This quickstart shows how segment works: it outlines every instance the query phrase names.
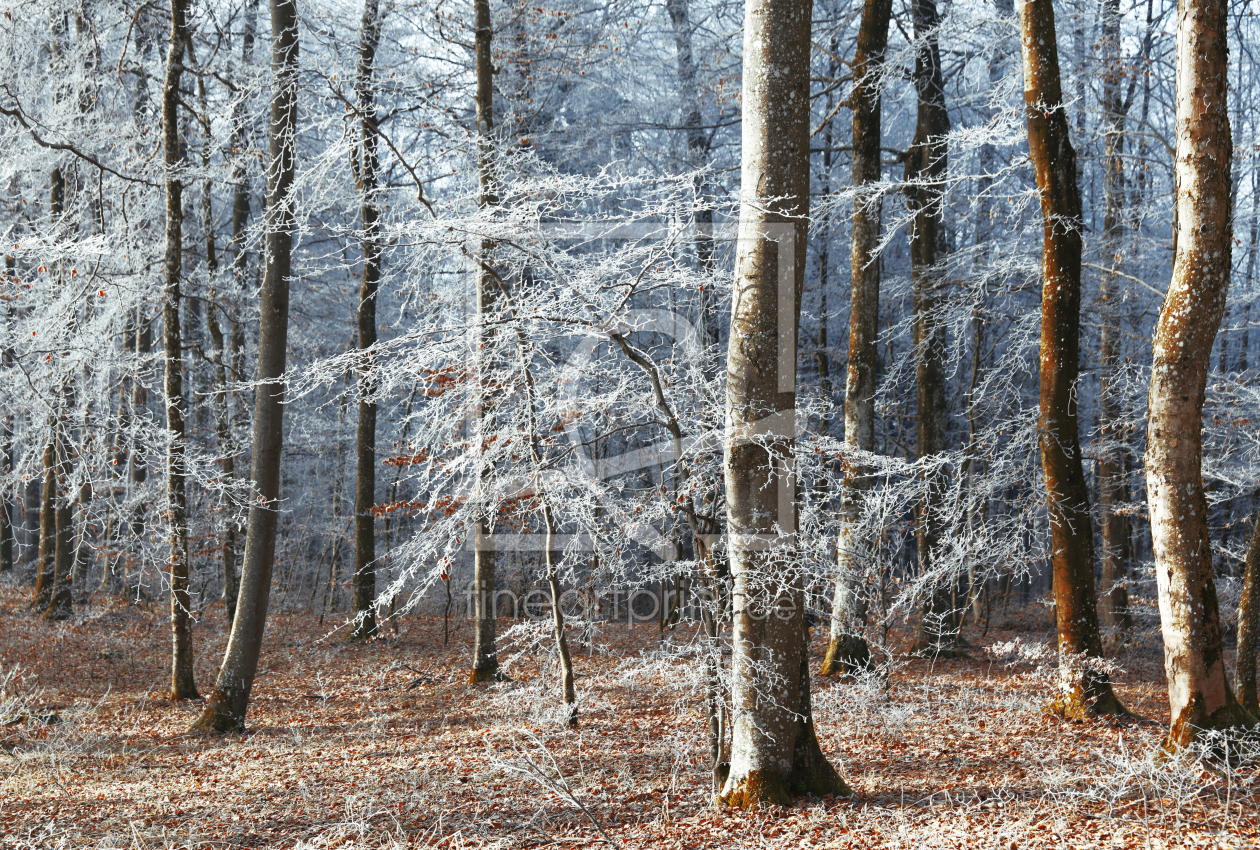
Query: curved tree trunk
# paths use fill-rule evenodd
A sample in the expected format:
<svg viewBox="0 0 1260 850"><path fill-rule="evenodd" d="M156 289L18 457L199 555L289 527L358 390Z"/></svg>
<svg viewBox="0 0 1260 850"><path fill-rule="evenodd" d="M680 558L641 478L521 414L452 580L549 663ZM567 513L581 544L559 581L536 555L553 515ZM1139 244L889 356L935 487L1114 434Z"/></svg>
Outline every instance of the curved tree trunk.
<svg viewBox="0 0 1260 850"><path fill-rule="evenodd" d="M357 620L350 636L360 639L370 638L378 632L375 614L375 518L371 511L375 503L376 432L377 405L373 398L377 384L370 357L364 353L377 342L376 306L381 267L380 213L376 201L378 164L376 114L373 83L373 66L380 37L382 14L377 0L365 0L361 31L360 53L355 85L362 130L357 167L360 194L362 198L363 250L362 278L357 320L359 350L364 359L360 363L358 423L356 444L355 537L354 609Z"/></svg>
<svg viewBox="0 0 1260 850"><path fill-rule="evenodd" d="M946 409L945 388L945 329L939 315L939 291L943 272L937 267L946 249L942 205L943 181L947 172L947 137L950 127L944 96L944 82L937 33L940 21L934 0L914 0L913 13L916 48L915 84L918 104L916 130L906 158L905 175L908 207L913 214L911 247L916 375L916 445L919 462L923 465L923 495L917 510L916 539L920 575L928 577L929 599L916 649L944 655L956 654L962 609L953 601L954 574L934 576L933 556L940 538L945 484L943 471L932 466L932 457L945 450Z"/></svg>
<svg viewBox="0 0 1260 850"><path fill-rule="evenodd" d="M497 662L495 593L496 587L496 554L488 520L483 515L474 522L474 586L475 642L469 683L500 679L502 675ZM477 149L479 183L478 206L484 210L498 203L494 177L492 136L493 110L492 24L489 0L474 0L475 34ZM492 258L493 244L484 239L480 246L480 261L476 276L476 315L478 342L475 360L476 434L479 465L477 472L479 488L488 479L490 471L484 458L491 437L492 417L488 410L488 358L492 356L491 333L485 326L485 318L492 312L497 284L487 266ZM489 507L483 504L483 510L489 513Z"/></svg>
<svg viewBox="0 0 1260 850"><path fill-rule="evenodd" d="M1178 7L1176 102L1176 221L1179 229L1172 278L1155 330L1148 410L1146 477L1172 723L1165 746L1170 751L1189 744L1204 731L1254 723L1255 719L1235 701L1226 675L1201 467L1204 396L1210 352L1221 321L1231 268L1232 230L1230 200L1232 142L1227 107L1227 21L1225 0L1181 0Z"/></svg>
<svg viewBox="0 0 1260 850"><path fill-rule="evenodd" d="M854 85L850 98L853 138L852 177L855 193L851 245L851 298L845 404L845 443L859 452L874 452L875 416L874 399L877 379L880 270L877 248L880 240L883 195L869 187L881 180L880 144L882 99L879 88L891 14L891 0L865 0L853 68ZM862 633L866 618L866 591L861 580L866 546L859 534L863 508L862 494L871 485L864 462L852 459L846 466L842 485L837 546L837 580L833 598L828 647L820 672L825 676L867 666L871 654Z"/></svg>
<svg viewBox="0 0 1260 850"><path fill-rule="evenodd" d="M291 192L295 174L295 147L298 65L297 0L271 0L273 93L270 113L268 186L265 245L265 267L261 293L257 380L254 409L251 475L257 489L250 505L240 593L237 614L215 687L193 730L226 731L243 728L264 632L274 558L280 494L280 466L283 438L284 385L282 381L286 359L293 216Z"/></svg>
<svg viewBox="0 0 1260 850"><path fill-rule="evenodd" d="M1060 661L1059 694L1051 709L1068 718L1124 712L1106 676L1089 667L1085 659L1102 657L1094 590L1094 551L1088 491L1083 472L1075 397L1079 372L1079 336L1082 224L1075 158L1063 104L1052 0L1029 0L1020 10L1029 149L1036 173L1044 224L1042 311L1040 351L1040 444L1051 534L1051 559Z"/></svg>
<svg viewBox="0 0 1260 850"><path fill-rule="evenodd" d="M796 558L796 516L794 466L796 339L805 266L809 181L809 79L812 0L750 0L745 5L741 207L727 367L726 429L724 445L729 560L734 578L732 683L733 739L730 771L719 798L726 805L749 809L790 802L790 793L847 794L849 789L823 755L813 731L807 651L808 629L802 578Z"/></svg>
<svg viewBox="0 0 1260 850"><path fill-rule="evenodd" d="M162 123L166 179L166 239L164 268L163 335L165 362L165 402L168 436L167 469L167 506L169 529L170 612L172 637L172 678L168 695L173 701L198 697L194 679L189 586L188 541L186 481L186 414L183 393L183 361L180 319L182 259L182 179L177 175L183 159L178 117L180 81L188 36L187 17L187 0L171 0L171 31L163 93Z"/></svg>

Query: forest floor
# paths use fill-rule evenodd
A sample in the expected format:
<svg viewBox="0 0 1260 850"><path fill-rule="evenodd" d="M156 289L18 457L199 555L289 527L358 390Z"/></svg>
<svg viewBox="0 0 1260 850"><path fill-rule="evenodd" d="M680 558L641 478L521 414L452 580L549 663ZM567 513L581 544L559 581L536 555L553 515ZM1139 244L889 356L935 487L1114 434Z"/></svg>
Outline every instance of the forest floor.
<svg viewBox="0 0 1260 850"><path fill-rule="evenodd" d="M573 731L558 723L549 657L538 634L523 634L508 671L516 681L472 687L465 684L471 634L465 621L444 645L442 619L405 618L381 640L353 645L308 615L273 615L244 734L213 737L187 733L201 703L164 701L170 650L163 605L98 598L69 622L48 624L33 617L16 589L0 588L0 748L0 850L7 847L132 848L623 847L627 848L810 847L1073 848L1256 847L1259 785L1255 766L1158 761L1154 756L1168 716L1158 636L1151 630L1119 655L1118 692L1125 704L1153 722L1070 724L1044 715L1050 671L1023 656L1053 640L1045 613L1001 617L964 660L898 658L888 681L814 681L814 704L823 748L857 793L857 799L799 799L793 807L748 814L711 806L697 664L662 651L657 625L606 624L575 658L580 694L580 724ZM222 608L208 610L196 629L197 684L209 691L226 641ZM684 645L690 633L684 625L670 640Z"/></svg>

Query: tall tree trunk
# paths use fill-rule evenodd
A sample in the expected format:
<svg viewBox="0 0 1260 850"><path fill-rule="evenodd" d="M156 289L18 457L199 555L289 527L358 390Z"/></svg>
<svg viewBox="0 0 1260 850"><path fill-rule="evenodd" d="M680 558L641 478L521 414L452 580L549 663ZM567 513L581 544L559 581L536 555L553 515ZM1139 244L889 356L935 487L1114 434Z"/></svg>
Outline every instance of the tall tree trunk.
<svg viewBox="0 0 1260 850"><path fill-rule="evenodd" d="M496 554L486 514L491 512L488 504L482 506L483 513L474 522L474 612L476 620L473 659L469 682L474 683L502 678L497 661L495 609ZM494 172L492 132L494 119L493 106L492 23L489 0L474 0L475 31L477 164L479 181L478 206L484 211L498 203ZM482 239L476 279L476 317L478 341L475 363L476 397L477 483L480 490L492 473L485 459L491 436L492 416L488 410L489 368L488 358L492 357L492 333L484 324L494 308L496 282L489 268L493 252L493 243Z"/></svg>
<svg viewBox="0 0 1260 850"><path fill-rule="evenodd" d="M920 576L928 576L929 600L916 649L949 655L956 653L962 611L953 599L954 574L935 576L941 569L933 563L943 521L944 471L934 467L934 456L945 450L946 409L945 388L945 328L939 314L939 292L943 276L938 264L946 250L942 198L947 166L947 137L950 127L944 96L944 82L938 40L939 17L934 0L914 0L913 13L916 54L915 81L918 105L916 131L906 158L905 175L908 206L914 217L910 237L914 318L913 327L916 367L916 433L918 460L923 467L923 495L917 510L916 539Z"/></svg>
<svg viewBox="0 0 1260 850"><path fill-rule="evenodd" d="M46 594L47 604L42 614L45 620L62 620L72 616L72 591L73 543L72 507L67 488L69 469L69 452L66 443L66 418L75 405L70 375L64 375L51 421L52 432L51 470L49 466L49 455L45 457L45 510L41 509L41 534L47 536L44 564L47 580L42 588L37 585L36 598L41 601L41 589ZM50 204L50 213L55 229L60 230L65 212L66 177L59 166L52 172ZM64 20L54 24L54 35L65 37ZM60 56L61 49L58 45L55 49Z"/></svg>
<svg viewBox="0 0 1260 850"><path fill-rule="evenodd" d="M1148 410L1146 476L1172 724L1164 747L1171 750L1187 745L1204 731L1254 723L1256 719L1235 700L1226 675L1201 467L1204 396L1209 356L1221 320L1231 271L1232 228L1230 202L1232 143L1227 106L1227 8L1225 0L1179 0L1176 42L1176 219L1179 229L1172 278L1155 330Z"/></svg>
<svg viewBox="0 0 1260 850"><path fill-rule="evenodd" d="M1102 442L1097 465L1102 546L1102 594L1100 604L1103 622L1108 628L1128 630L1132 624L1125 581L1128 573L1129 548L1128 517L1116 511L1124 491L1123 422L1118 388L1121 359L1116 280L1114 275L1104 272L1101 276L1100 297L1101 305L1099 426ZM1125 107L1120 88L1120 13L1118 0L1102 0L1104 146L1105 151L1103 258L1114 269L1119 270L1123 248L1126 189L1123 158Z"/></svg>
<svg viewBox="0 0 1260 850"><path fill-rule="evenodd" d="M251 477L257 488L249 510L245 552L237 614L215 688L193 729L204 731L225 731L243 728L262 643L274 560L280 496L280 467L283 439L284 385L292 247L293 210L291 193L295 174L296 152L295 148L298 66L297 0L271 0L273 93L270 110L268 188L265 236L265 268L261 293L257 380L254 411Z"/></svg>
<svg viewBox="0 0 1260 850"><path fill-rule="evenodd" d="M165 169L166 215L166 239L164 269L163 332L165 364L164 392L168 435L167 473L168 552L172 646L171 686L167 696L174 701L199 697L194 680L192 630L190 613L186 476L186 413L183 392L183 361L180 319L182 260L182 179L178 173L183 164L183 149L179 125L179 88L188 37L187 0L171 0L171 28L163 93L162 120Z"/></svg>
<svg viewBox="0 0 1260 850"><path fill-rule="evenodd" d="M715 517L717 480L705 479L700 485L700 510L689 512L693 554L696 560L702 625L705 633L705 709L713 796L718 794L725 779L725 719L720 638L722 626L723 599L722 582L711 540L719 529ZM686 133L689 167L699 170L709 166L710 143L704 131L697 69L695 62L689 0L667 0L666 7L671 19L676 51L678 93L683 112L682 124ZM695 184L696 202L693 213L696 230L695 249L699 270L711 274L715 267L712 206L709 202L708 177L697 177ZM702 345L709 350L719 345L719 324L714 316L716 300L715 287L703 287L698 298L698 326Z"/></svg>
<svg viewBox="0 0 1260 850"><path fill-rule="evenodd" d="M355 86L361 123L361 136L357 168L362 207L363 239L363 269L357 321L360 356L358 425L356 444L357 469L355 499L355 540L354 609L357 620L351 636L362 640L378 633L374 610L376 600L375 563L375 524L372 509L375 504L376 431L377 405L373 398L377 383L369 350L377 340L376 305L381 266L380 212L376 196L378 167L376 110L374 99L373 66L380 37L382 14L377 0L365 0Z"/></svg>
<svg viewBox="0 0 1260 850"><path fill-rule="evenodd" d="M982 274L977 284L976 307L972 322L974 344L970 385L967 397L968 432L968 446L964 469L969 496L968 539L973 550L980 544L980 535L987 511L988 497L978 495L982 469L985 465L980 458L980 399L976 395L984 365L984 349L986 317L986 284ZM997 246L992 244L996 211L995 199L992 194L993 176L999 167L999 155L995 145L985 142L979 150L980 175L977 180L977 218L975 228L975 243L978 249L977 263L991 263L998 253ZM986 633L988 627L985 599L990 579L976 566L983 553L972 550L968 556L969 598L974 620L978 623L984 618ZM1008 37L1001 37L991 44L988 72L990 91L998 91L1006 70L1010 46ZM994 10L1004 23L1014 14L1013 0L993 0ZM1003 596L1004 603L1009 600L1010 574L1006 572L998 581L1007 583ZM990 123L998 119L1000 108L991 103L988 114ZM987 610L993 608L990 600Z"/></svg>
<svg viewBox="0 0 1260 850"><path fill-rule="evenodd" d="M235 466L236 447L232 432L230 393L228 387L229 355L229 341L219 320L220 306L216 303L220 294L213 283L217 274L217 262L214 268L208 268L212 280L206 312L208 330L214 350L214 390L215 426L222 473L226 492L225 511L227 518L223 532L222 550L224 587L223 596L229 627L234 620L239 588L239 579L236 567L238 548L238 531L236 517L236 505L232 495L236 477Z"/></svg>
<svg viewBox="0 0 1260 850"><path fill-rule="evenodd" d="M72 577L72 590L80 599L85 598L84 594L90 569L92 548L90 538L92 527L89 510L93 492L90 480L85 479L80 482L77 501L79 518L77 532L75 536L75 550Z"/></svg>
<svg viewBox="0 0 1260 850"><path fill-rule="evenodd" d="M556 560L558 553L551 547L556 531L556 525L553 512L544 495L543 513L547 547L545 551L546 575L551 602L553 634L559 658L560 688L565 705L568 725L576 725L578 717L574 669L566 635L566 629L561 603L562 595ZM536 456L536 461L542 460Z"/></svg>
<svg viewBox="0 0 1260 850"><path fill-rule="evenodd" d="M235 474L232 446L230 405L228 389L228 349L219 316L221 311L227 316L220 303L219 270L216 234L213 216L213 181L205 179L201 191L203 230L208 285L205 308L206 324L212 347L210 358L213 369L213 399L215 415L215 429L226 492L230 493ZM229 626L234 618L239 581L236 574L236 528L234 506L229 496L226 505L227 521L224 527L222 549L224 588L222 597ZM198 78L198 92L203 121L210 122L205 76L201 74ZM210 169L212 138L208 132L203 132L202 149L202 167L207 173ZM190 60L194 61L192 41L188 45Z"/></svg>
<svg viewBox="0 0 1260 850"><path fill-rule="evenodd" d="M13 506L15 491L4 488L0 490L0 573L12 572L14 565L14 551ZM13 418L10 410L6 409L3 414L3 435L0 441L0 477L7 477L12 473L14 465ZM6 254L6 282L12 285L17 285L15 257ZM14 366L14 353L11 347L5 347L3 365L6 370ZM5 311L6 325L6 332L11 330L14 311L11 300Z"/></svg>
<svg viewBox="0 0 1260 850"><path fill-rule="evenodd" d="M53 558L53 571L51 591L48 605L42 617L46 620L64 620L72 616L72 574L75 554L74 549L73 505L69 494L68 481L70 470L70 461L64 422L63 412L54 424L53 452L55 465L54 470L53 538L51 547ZM67 388L62 388L59 411L66 411L73 408L73 395Z"/></svg>
<svg viewBox="0 0 1260 850"><path fill-rule="evenodd" d="M14 563L13 495L7 490L0 490L0 573L12 573ZM7 477L11 472L13 467L12 418L6 413L3 424L3 438L0 444L0 476Z"/></svg>
<svg viewBox="0 0 1260 850"><path fill-rule="evenodd" d="M1238 700L1242 707L1254 715L1260 713L1260 704L1257 700L1256 669L1256 657L1260 627L1260 511L1253 518L1251 535L1245 558L1243 582L1237 617L1238 627L1236 665L1236 676L1238 687Z"/></svg>
<svg viewBox="0 0 1260 850"><path fill-rule="evenodd" d="M240 578L238 573L241 545L241 528L237 517L240 506L234 496L239 450L233 430L232 394L228 389L228 373L238 380L243 334L240 325L227 310L223 311L229 327L225 328L218 322L218 308L212 303L207 313L212 342L218 351L215 379L216 431L221 459L221 467L227 491L226 506L227 519L223 533L223 560L225 613L229 626L234 622L239 593ZM245 288L246 270L245 238L250 214L250 197L247 158L244 154L250 122L243 99L234 104L231 148L235 153L232 178L233 190L231 233L227 246L232 280L231 295L236 299ZM245 9L241 59L246 71L253 61L258 0L248 0Z"/></svg>
<svg viewBox="0 0 1260 850"><path fill-rule="evenodd" d="M39 516L39 535L36 578L31 607L40 613L46 610L51 596L55 566L56 524L55 508L57 489L55 447L53 442L48 442L43 451L43 469ZM50 419L55 425L56 418L55 413Z"/></svg>
<svg viewBox="0 0 1260 850"><path fill-rule="evenodd" d="M882 102L880 85L891 12L891 0L865 0L853 68L854 86L850 99L853 132L852 181L855 191L851 246L851 297L845 403L845 443L861 454L875 451L875 397L878 356L878 313L880 270L877 248L880 240L882 201L880 190L871 188L881 179L880 143ZM871 656L862 632L866 621L867 591L862 581L868 542L860 538L864 491L870 486L868 464L859 457L847 461L842 486L837 545L837 577L830 623L829 644L820 672L827 675L866 666Z"/></svg>
<svg viewBox="0 0 1260 850"><path fill-rule="evenodd" d="M666 5L671 20L676 51L678 92L683 111L682 124L686 134L689 168L702 169L709 165L710 142L704 131L698 77L693 48L693 30L689 16L689 0L667 0ZM695 188L697 200L695 214L697 258L701 269L712 271L714 256L713 227L713 211L708 199L708 179L697 176ZM714 296L709 288L700 293L700 322L702 342L707 345L717 343L717 323L710 317Z"/></svg>
<svg viewBox="0 0 1260 850"><path fill-rule="evenodd" d="M1051 709L1068 718L1124 712L1107 677L1083 662L1102 656L1094 589L1094 553L1088 489L1084 478L1078 429L1076 394L1079 371L1079 331L1082 227L1081 205L1077 182L1075 153L1071 145L1062 94L1052 0L1029 0L1020 9L1026 108L1030 155L1034 165L1044 221L1042 313L1040 349L1040 444L1051 535L1051 559L1060 662L1059 693Z"/></svg>
<svg viewBox="0 0 1260 850"><path fill-rule="evenodd" d="M55 569L57 479L56 470L56 435L61 415L61 411L53 411L48 420L51 433L43 455L43 487L41 498L38 565L31 607L42 613L47 609L52 592ZM50 174L50 220L55 227L64 212L65 180L61 167L55 167Z"/></svg>
<svg viewBox="0 0 1260 850"><path fill-rule="evenodd" d="M731 767L719 799L727 805L749 809L790 802L790 793L847 794L849 790L823 754L815 735L810 709L805 596L797 559L794 468L796 340L806 259L809 179L809 109L812 0L750 0L745 5L741 206L727 366L726 429L724 447L729 557L734 578L732 671L734 720Z"/></svg>
<svg viewBox="0 0 1260 850"><path fill-rule="evenodd" d="M57 487L53 509L54 526L53 537L53 590L48 599L48 607L44 612L44 620L67 620L73 613L73 589L72 576L74 568L74 506L69 495L69 448L66 444L66 432L63 422L58 421L53 442L56 466ZM69 394L63 392L63 399ZM68 404L62 409L70 409Z"/></svg>

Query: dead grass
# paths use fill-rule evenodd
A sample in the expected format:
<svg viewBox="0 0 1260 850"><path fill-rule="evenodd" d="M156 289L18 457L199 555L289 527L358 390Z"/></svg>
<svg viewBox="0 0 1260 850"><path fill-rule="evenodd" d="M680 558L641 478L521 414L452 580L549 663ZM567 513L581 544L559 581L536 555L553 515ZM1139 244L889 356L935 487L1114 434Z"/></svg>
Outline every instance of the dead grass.
<svg viewBox="0 0 1260 850"><path fill-rule="evenodd" d="M15 591L0 592L0 674L21 666L0 700L10 725L0 726L0 846L73 848L276 847L297 848L615 846L631 848L822 847L984 848L1257 846L1256 771L1217 762L1156 763L1151 757L1163 725L1065 724L1040 713L1047 695L1042 674L1028 665L1010 666L977 648L971 660L905 660L887 681L815 682L819 732L825 749L860 796L857 801L801 800L793 809L747 814L713 809L707 797L707 760L695 668L661 652L655 626L603 626L592 648L577 653L582 718L575 732L553 722L555 699L546 652L524 652L511 665L512 683L467 687L467 625L443 648L441 620L406 619L401 634L363 646L323 634L308 617L273 616L245 735L206 737L186 733L199 706L163 702L170 646L162 606L107 602L62 625L38 622ZM1122 654L1119 695L1131 709L1163 722L1167 712L1157 640L1149 635ZM225 640L220 611L212 611L196 630L198 687L209 689ZM991 631L985 642L1049 639L1044 617L1022 617Z"/></svg>

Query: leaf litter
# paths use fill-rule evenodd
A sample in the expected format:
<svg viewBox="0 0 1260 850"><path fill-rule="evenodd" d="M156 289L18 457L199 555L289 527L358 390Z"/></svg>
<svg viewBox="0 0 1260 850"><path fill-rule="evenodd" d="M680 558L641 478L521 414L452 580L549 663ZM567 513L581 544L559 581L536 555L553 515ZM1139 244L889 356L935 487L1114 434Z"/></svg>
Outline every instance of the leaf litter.
<svg viewBox="0 0 1260 850"><path fill-rule="evenodd" d="M1052 674L1041 651L1054 639L1044 616L1015 615L975 643L969 659L899 658L889 675L814 682L815 715L823 748L858 794L857 799L798 799L791 808L739 813L712 806L698 664L685 651L691 626L684 623L663 644L656 625L602 624L574 657L579 677L579 726L568 730L556 705L554 663L542 642L512 655L511 682L467 686L469 628L462 626L444 647L440 618L405 618L379 640L355 644L298 614L272 614L244 734L210 737L187 733L200 704L165 701L170 647L164 605L107 600L63 624L45 623L31 616L25 596L7 587L0 594L0 846L54 848L490 848L569 847L678 848L1145 848L1257 846L1257 741L1241 735L1178 761L1157 757L1167 711L1158 633L1138 635L1118 658L1117 693L1146 722L1066 724L1043 713ZM197 683L209 691L227 638L220 611L212 610L196 625ZM814 635L813 658L821 659L823 635Z"/></svg>

